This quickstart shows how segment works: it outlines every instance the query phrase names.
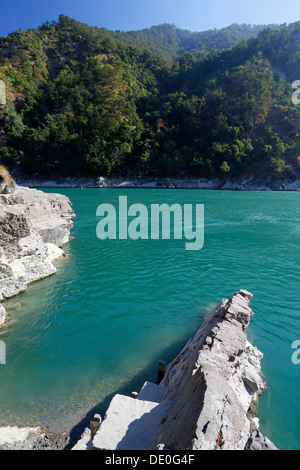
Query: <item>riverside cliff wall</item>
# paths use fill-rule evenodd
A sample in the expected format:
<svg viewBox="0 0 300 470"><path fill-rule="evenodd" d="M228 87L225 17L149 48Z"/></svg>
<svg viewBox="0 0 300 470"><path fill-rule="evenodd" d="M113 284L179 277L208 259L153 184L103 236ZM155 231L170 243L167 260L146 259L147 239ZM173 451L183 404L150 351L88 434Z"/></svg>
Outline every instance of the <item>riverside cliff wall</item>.
<svg viewBox="0 0 300 470"><path fill-rule="evenodd" d="M30 283L54 274L56 270L53 262L65 254L60 247L67 243L70 237L70 231L73 226L72 220L75 216L68 198L59 194L48 194L32 189L17 186L10 189L4 188L5 195L0 193L0 302L25 291ZM0 303L0 326L5 320L5 309Z"/></svg>

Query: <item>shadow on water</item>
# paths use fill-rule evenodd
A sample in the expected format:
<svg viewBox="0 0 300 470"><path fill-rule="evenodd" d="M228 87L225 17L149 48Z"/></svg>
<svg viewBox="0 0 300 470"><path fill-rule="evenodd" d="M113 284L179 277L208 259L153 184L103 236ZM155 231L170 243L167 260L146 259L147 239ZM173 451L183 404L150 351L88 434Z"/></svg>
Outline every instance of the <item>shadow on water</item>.
<svg viewBox="0 0 300 470"><path fill-rule="evenodd" d="M117 390L113 393L106 396L104 400L87 412L85 417L72 428L70 432L70 441L64 450L70 450L80 438L85 428L90 427L90 422L93 418L95 414L100 414L103 419L113 397L118 394L130 396L133 391L139 392L146 381L158 384L158 363L162 360L167 364L171 363L180 352L189 339L188 337L186 340L177 341L164 350L155 360L141 371L126 385Z"/></svg>

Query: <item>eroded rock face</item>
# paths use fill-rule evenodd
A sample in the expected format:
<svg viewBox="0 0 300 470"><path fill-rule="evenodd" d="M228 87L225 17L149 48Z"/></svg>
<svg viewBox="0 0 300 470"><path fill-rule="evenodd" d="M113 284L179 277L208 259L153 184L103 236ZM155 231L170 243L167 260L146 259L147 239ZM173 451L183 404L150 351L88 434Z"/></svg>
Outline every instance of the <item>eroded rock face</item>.
<svg viewBox="0 0 300 470"><path fill-rule="evenodd" d="M229 300L223 300L207 318L194 338L189 341L179 355L167 369L166 374L161 385L167 388L168 392L162 403L166 410L154 449L161 445L176 450L241 450L261 447L265 450L274 446L258 432L258 420L252 418L260 396L266 389L260 363L263 355L248 342L245 331L253 315L249 305L253 295L242 289Z"/></svg>
<svg viewBox="0 0 300 470"><path fill-rule="evenodd" d="M59 436L56 438L50 438L41 428L32 428L4 427L0 429L0 447L2 451L20 451L27 450L25 451L38 450L64 450L69 441L68 436Z"/></svg>
<svg viewBox="0 0 300 470"><path fill-rule="evenodd" d="M202 450L276 450L275 446L259 432L259 420L256 416L256 410L259 398L266 388L260 365L263 355L248 342L245 332L253 315L249 305L253 295L244 290L240 290L229 300L224 299L207 317L194 338L190 340L173 362L168 366L163 381L158 385L146 382L139 394L133 394L131 398L120 395L114 397L107 411L102 424L92 441L92 448L96 450ZM89 436L85 432L75 449L87 449L86 443Z"/></svg>
<svg viewBox="0 0 300 470"><path fill-rule="evenodd" d="M70 231L73 225L72 220L75 216L67 197L57 194L48 194L32 189L17 187L13 194L0 194L0 301L13 296L25 290L30 283L48 276L57 272L52 262L64 255L60 247L69 241Z"/></svg>

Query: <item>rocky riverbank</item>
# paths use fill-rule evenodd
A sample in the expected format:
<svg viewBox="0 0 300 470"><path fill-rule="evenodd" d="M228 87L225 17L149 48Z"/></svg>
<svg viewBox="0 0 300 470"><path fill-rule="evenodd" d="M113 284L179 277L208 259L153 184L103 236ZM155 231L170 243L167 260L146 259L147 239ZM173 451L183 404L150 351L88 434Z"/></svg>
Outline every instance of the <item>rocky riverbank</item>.
<svg viewBox="0 0 300 470"><path fill-rule="evenodd" d="M69 241L71 229L73 225L72 220L75 216L68 198L58 194L46 194L40 191L23 187L17 187L10 191L4 190L8 194L0 194L0 302L16 295L26 290L29 284L51 275L57 271L53 263L65 254L61 247ZM5 309L0 303L0 326L5 322Z"/></svg>
<svg viewBox="0 0 300 470"><path fill-rule="evenodd" d="M186 178L136 178L128 179L124 178L84 177L69 177L63 178L63 177L51 179L47 178L30 178L17 173L13 176L19 184L34 188L40 187L55 188L128 188L155 189L200 189L223 190L250 191L300 191L300 179L295 178L291 179L264 177L258 178L250 177L242 179L238 179L226 180L222 179Z"/></svg>
<svg viewBox="0 0 300 470"><path fill-rule="evenodd" d="M118 395L114 397L101 426L99 417L95 418L93 434L88 428L74 449L125 450L157 449L188 450L274 450L275 446L260 433L256 410L259 398L266 388L261 369L262 354L247 341L246 330L253 315L249 305L253 295L242 289L229 300L223 300L214 311L209 314L194 338L189 341L178 356L168 367L160 385L146 383L140 393L129 397ZM11 186L3 188L6 194L0 194L0 302L21 292L31 283L55 273L54 261L64 255L60 247L69 241L74 216L69 199L57 194L48 194L32 189ZM2 449L64 449L69 439L63 436L53 440L40 428L0 428L0 445ZM0 303L0 324L5 322L5 309Z"/></svg>
<svg viewBox="0 0 300 470"><path fill-rule="evenodd" d="M261 369L262 354L247 341L246 330L253 315L249 305L253 295L242 289L229 300L223 300L208 316L193 339L189 341L180 353L168 367L161 383L157 385L146 382L140 393L131 397L116 395L113 399L101 425L98 416L92 425L99 428L94 436L87 428L74 450L229 450L276 450L275 446L259 432L259 422L256 413L259 398L266 389L266 385Z"/></svg>
<svg viewBox="0 0 300 470"><path fill-rule="evenodd" d="M73 225L72 220L75 216L69 200L64 196L56 194L46 194L40 191L23 187L17 187L9 175L5 174L5 178L0 180L0 302L22 292L27 289L29 284L51 275L57 271L52 262L65 255L61 247L70 240L70 231ZM65 435L55 439L39 428L0 427L0 450L63 450L69 441ZM6 317L6 311L2 304L0 303L0 327L4 325Z"/></svg>
<svg viewBox="0 0 300 470"><path fill-rule="evenodd" d="M0 450L64 450L69 442L69 438L66 436L53 437L40 428L28 428L8 427L0 428Z"/></svg>

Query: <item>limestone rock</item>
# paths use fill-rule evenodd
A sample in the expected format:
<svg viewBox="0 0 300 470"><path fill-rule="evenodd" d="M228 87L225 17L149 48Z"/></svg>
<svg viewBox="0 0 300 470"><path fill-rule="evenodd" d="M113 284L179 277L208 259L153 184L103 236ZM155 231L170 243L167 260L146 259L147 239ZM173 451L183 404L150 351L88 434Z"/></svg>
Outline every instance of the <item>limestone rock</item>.
<svg viewBox="0 0 300 470"><path fill-rule="evenodd" d="M4 446L8 447L9 446L26 441L31 434L35 434L39 432L39 428L19 428L15 426L16 427L0 427L0 444L1 448Z"/></svg>
<svg viewBox="0 0 300 470"><path fill-rule="evenodd" d="M64 450L69 442L69 437L61 435L63 436L54 437L47 434L41 429L36 427L32 428L27 427L21 428L15 426L13 427L0 427L0 451L20 451L27 450L25 451L40 450Z"/></svg>
<svg viewBox="0 0 300 470"><path fill-rule="evenodd" d="M93 441L93 448L99 450L149 450L154 442L158 428L164 412L164 408L159 404L152 401L146 401L132 398L121 395L116 395L113 399L107 412L103 422Z"/></svg>
<svg viewBox="0 0 300 470"><path fill-rule="evenodd" d="M104 420L93 441L93 448L99 450L242 450L276 450L275 446L259 433L259 419L254 417L260 395L265 391L266 386L261 370L261 360L263 355L249 343L245 332L253 315L249 305L253 295L244 290L240 290L229 300L224 299L207 317L193 339L189 340L175 360L168 366L165 376L159 386L146 382L136 399L117 395L113 398Z"/></svg>
<svg viewBox="0 0 300 470"><path fill-rule="evenodd" d="M247 443L245 450L254 451L276 451L277 449L271 441L265 437L256 429L252 433Z"/></svg>
<svg viewBox="0 0 300 470"><path fill-rule="evenodd" d="M86 428L80 439L77 443L71 450L74 451L90 450L92 449L91 432L89 428Z"/></svg>
<svg viewBox="0 0 300 470"><path fill-rule="evenodd" d="M169 448L176 450L244 450L249 443L252 422L250 417L258 403L259 396L265 391L266 387L260 364L263 355L248 342L245 331L254 312L248 307L253 295L242 289L229 300L223 300L214 311L209 314L194 338L190 340L172 364L168 367L163 381L161 385L169 389L162 403L166 410L156 443L153 448L163 444Z"/></svg>
<svg viewBox="0 0 300 470"><path fill-rule="evenodd" d="M56 272L53 262L65 254L60 247L69 241L70 231L73 225L72 220L75 216L67 197L57 194L48 194L32 189L18 187L13 194L0 195L0 301L13 296L27 289L28 284L51 275Z"/></svg>

